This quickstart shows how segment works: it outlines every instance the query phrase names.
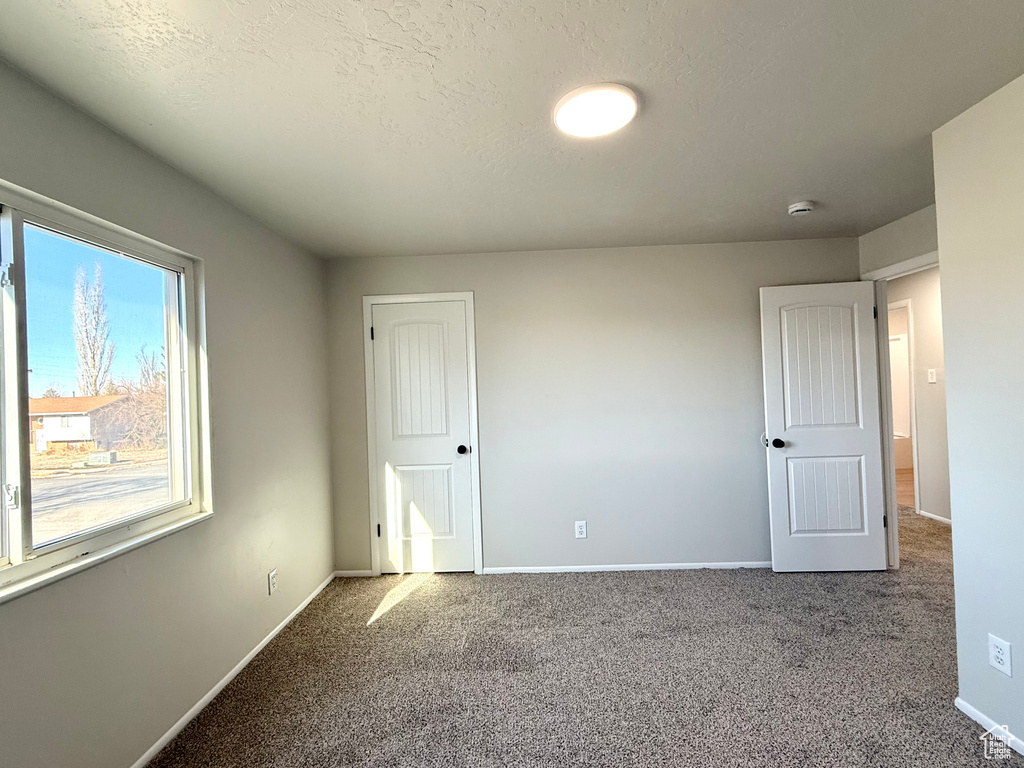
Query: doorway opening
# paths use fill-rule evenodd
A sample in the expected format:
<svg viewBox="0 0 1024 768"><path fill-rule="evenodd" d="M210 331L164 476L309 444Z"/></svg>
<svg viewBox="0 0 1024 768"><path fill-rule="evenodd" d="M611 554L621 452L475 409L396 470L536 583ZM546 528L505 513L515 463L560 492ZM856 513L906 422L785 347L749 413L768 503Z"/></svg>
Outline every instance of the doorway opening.
<svg viewBox="0 0 1024 768"><path fill-rule="evenodd" d="M945 548L949 548L949 529L932 529L933 524L951 525L945 398L945 377L941 312L941 283L937 254L930 255L888 268L881 274L865 275L879 282L879 307L886 306L887 364L885 368L889 380L883 390L886 395L891 432L887 435L888 479L890 486L890 514L897 519L890 538L891 565L898 565L899 543L912 534L907 523L912 523L917 535L925 533L918 521L937 533Z"/></svg>
<svg viewBox="0 0 1024 768"><path fill-rule="evenodd" d="M915 466L914 389L911 345L910 299L889 303L888 315L889 327L890 390L892 409L894 456L897 503L899 507L910 507L916 512L918 507Z"/></svg>

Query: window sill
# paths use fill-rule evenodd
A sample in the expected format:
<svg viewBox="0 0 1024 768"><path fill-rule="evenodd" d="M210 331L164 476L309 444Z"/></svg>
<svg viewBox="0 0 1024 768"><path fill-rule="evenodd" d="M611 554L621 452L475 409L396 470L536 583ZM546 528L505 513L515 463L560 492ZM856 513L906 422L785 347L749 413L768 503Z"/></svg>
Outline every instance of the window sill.
<svg viewBox="0 0 1024 768"><path fill-rule="evenodd" d="M0 588L0 605L79 572L138 548L176 532L183 530L212 517L213 511L203 511L144 533L55 566L46 572L33 575Z"/></svg>

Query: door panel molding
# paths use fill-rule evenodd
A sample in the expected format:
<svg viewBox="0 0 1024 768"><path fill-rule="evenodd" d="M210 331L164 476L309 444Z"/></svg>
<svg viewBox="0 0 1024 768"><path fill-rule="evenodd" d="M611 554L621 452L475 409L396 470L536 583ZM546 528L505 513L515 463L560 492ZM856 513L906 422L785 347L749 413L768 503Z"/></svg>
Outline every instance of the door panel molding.
<svg viewBox="0 0 1024 768"><path fill-rule="evenodd" d="M377 475L377 431L374 347L370 336L373 323L372 314L374 305L413 304L443 302L464 302L466 320L470 442L472 449L468 457L470 462L474 573L483 574L482 521L480 483L476 356L474 293L470 291L420 294L374 295L363 297L364 364L367 418L367 466L369 489L368 541L371 555L371 575L381 575L381 559L377 525L381 524L381 484Z"/></svg>

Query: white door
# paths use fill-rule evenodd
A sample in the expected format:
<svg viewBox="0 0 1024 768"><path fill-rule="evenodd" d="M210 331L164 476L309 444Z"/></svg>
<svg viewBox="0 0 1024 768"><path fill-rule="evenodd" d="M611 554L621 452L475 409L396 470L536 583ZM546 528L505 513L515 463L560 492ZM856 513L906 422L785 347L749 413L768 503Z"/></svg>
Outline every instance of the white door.
<svg viewBox="0 0 1024 768"><path fill-rule="evenodd" d="M376 455L374 471L377 487L380 559L382 573L474 571L474 536L471 406L467 305L466 301L439 301L435 302L372 304L372 319Z"/></svg>
<svg viewBox="0 0 1024 768"><path fill-rule="evenodd" d="M895 438L910 438L912 434L909 351L908 336L904 334L889 336L890 352L890 371L893 430Z"/></svg>
<svg viewBox="0 0 1024 768"><path fill-rule="evenodd" d="M877 570L886 569L882 453L874 293L872 282L761 288L761 306L772 561L774 571L824 571Z"/></svg>

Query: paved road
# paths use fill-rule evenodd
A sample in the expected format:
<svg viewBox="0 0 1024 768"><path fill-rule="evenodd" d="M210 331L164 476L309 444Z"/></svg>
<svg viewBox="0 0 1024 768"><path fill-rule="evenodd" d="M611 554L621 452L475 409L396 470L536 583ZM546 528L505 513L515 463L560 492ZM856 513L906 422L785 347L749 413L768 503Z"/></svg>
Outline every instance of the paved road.
<svg viewBox="0 0 1024 768"><path fill-rule="evenodd" d="M123 517L129 514L166 503L169 499L169 484L166 464L153 464L137 467L130 466L34 479L32 483L33 537L37 544Z"/></svg>

